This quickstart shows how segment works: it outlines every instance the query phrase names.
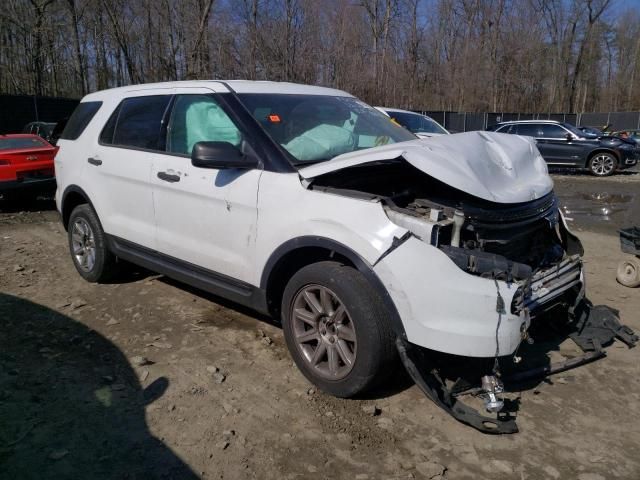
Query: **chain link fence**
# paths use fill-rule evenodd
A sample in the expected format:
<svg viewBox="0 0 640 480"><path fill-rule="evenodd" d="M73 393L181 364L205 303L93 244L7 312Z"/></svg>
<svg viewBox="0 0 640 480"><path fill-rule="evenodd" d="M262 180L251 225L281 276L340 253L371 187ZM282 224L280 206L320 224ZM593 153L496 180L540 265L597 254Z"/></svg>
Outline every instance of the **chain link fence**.
<svg viewBox="0 0 640 480"><path fill-rule="evenodd" d="M477 130L484 130L489 126L501 122L523 120L552 120L569 123L574 125L595 127L601 129L607 126L609 131L632 130L640 130L640 112L615 112L574 114L560 113L539 114L523 113L482 113L435 111L423 111L415 110L415 111L429 116L453 133Z"/></svg>

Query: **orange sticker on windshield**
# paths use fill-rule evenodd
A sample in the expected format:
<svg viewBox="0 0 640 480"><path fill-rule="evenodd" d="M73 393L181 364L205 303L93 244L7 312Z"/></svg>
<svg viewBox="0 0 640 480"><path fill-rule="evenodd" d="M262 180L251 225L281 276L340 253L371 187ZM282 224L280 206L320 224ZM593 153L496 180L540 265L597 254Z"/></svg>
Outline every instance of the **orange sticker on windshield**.
<svg viewBox="0 0 640 480"><path fill-rule="evenodd" d="M279 123L281 122L281 118L276 114L271 114L266 118L272 123Z"/></svg>

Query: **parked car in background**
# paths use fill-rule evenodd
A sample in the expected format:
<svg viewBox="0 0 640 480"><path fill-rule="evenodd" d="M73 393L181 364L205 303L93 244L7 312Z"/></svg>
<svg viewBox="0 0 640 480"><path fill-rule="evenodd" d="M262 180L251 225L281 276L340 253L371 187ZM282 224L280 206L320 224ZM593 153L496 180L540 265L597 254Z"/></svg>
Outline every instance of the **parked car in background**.
<svg viewBox="0 0 640 480"><path fill-rule="evenodd" d="M40 191L55 190L54 159L57 149L39 136L30 134L11 134L9 135L0 135L0 192L6 200L17 198Z"/></svg>
<svg viewBox="0 0 640 480"><path fill-rule="evenodd" d="M621 131L613 132L611 135L621 138L625 138L633 141L637 143L638 144L640 144L640 130L625 130Z"/></svg>
<svg viewBox="0 0 640 480"><path fill-rule="evenodd" d="M408 130L420 138L427 138L435 136L450 134L449 132L431 117L418 113L405 110L383 107L374 107Z"/></svg>
<svg viewBox="0 0 640 480"><path fill-rule="evenodd" d="M70 255L79 274L89 282L106 281L118 266L119 257L281 319L288 350L304 375L323 390L339 397L354 396L392 373L398 342L467 357L491 358L513 354L526 335L531 319L554 305L571 304L580 300L583 280L580 242L567 231L545 164L531 140L481 131L434 137L428 145L348 93L333 89L286 83L239 81L196 81L130 86L86 95L70 118L58 143L56 203L68 236ZM488 376L495 362L486 362Z"/></svg>
<svg viewBox="0 0 640 480"><path fill-rule="evenodd" d="M518 121L504 122L491 126L487 130L502 133L522 135L535 138L537 147L545 161L551 166L587 169L592 174L598 176L607 176L619 170L635 166L640 158L640 146L633 141L611 136L598 136L581 131L571 124L554 121L534 120L536 121Z"/></svg>
<svg viewBox="0 0 640 480"><path fill-rule="evenodd" d="M66 117L59 120L55 125L52 131L48 140L51 144L55 146L65 128L68 121L70 117Z"/></svg>
<svg viewBox="0 0 640 480"><path fill-rule="evenodd" d="M49 141L51 140L51 136L56 124L55 122L44 122L36 121L28 123L22 130L22 133L26 134L30 134L37 135L46 140Z"/></svg>

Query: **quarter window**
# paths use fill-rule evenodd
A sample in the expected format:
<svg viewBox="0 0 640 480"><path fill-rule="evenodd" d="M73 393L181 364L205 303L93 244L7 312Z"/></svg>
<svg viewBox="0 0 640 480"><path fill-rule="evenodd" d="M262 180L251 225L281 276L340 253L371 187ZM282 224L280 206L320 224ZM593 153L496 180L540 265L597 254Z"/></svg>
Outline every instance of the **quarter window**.
<svg viewBox="0 0 640 480"><path fill-rule="evenodd" d="M195 144L201 141L208 141L227 142L239 147L242 139L241 133L221 107L210 95L177 95L172 111L167 132L167 143L166 148L168 152L186 155L190 155Z"/></svg>
<svg viewBox="0 0 640 480"><path fill-rule="evenodd" d="M102 143L120 146L139 148L153 150L162 150L161 135L163 129L162 121L171 97L167 95L157 95L129 98L124 100L112 115L101 134L100 139Z"/></svg>
<svg viewBox="0 0 640 480"><path fill-rule="evenodd" d="M76 140L82 133L93 118L103 103L95 100L94 102L82 102L76 107L66 124L60 138L66 140ZM32 126L32 131L34 127Z"/></svg>

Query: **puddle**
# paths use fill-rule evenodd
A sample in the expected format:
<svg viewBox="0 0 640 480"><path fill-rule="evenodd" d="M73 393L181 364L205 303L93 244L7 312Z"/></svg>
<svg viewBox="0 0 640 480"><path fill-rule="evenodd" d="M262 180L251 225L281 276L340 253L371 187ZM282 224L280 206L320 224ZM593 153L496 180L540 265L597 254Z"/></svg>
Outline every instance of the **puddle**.
<svg viewBox="0 0 640 480"><path fill-rule="evenodd" d="M638 192L632 191L617 193L611 193L607 191L570 191L575 190L586 190L597 189L598 185L572 185L565 188L561 185L557 185L557 194L560 201L560 206L570 226L592 230L597 230L616 235L618 229L634 225L640 225L640 208L638 204ZM634 185L632 190L637 190L638 186ZM620 184L614 187L622 187Z"/></svg>

